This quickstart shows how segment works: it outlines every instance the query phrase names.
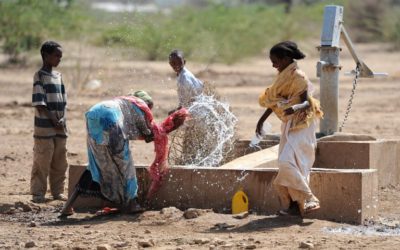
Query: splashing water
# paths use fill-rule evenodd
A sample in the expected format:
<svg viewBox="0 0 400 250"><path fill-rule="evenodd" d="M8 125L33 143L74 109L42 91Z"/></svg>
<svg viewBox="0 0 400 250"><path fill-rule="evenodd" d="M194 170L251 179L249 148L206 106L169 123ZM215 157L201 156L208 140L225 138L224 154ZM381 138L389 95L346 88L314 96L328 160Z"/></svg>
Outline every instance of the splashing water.
<svg viewBox="0 0 400 250"><path fill-rule="evenodd" d="M375 222L370 222L366 225L356 226L343 226L334 228L332 227L326 227L322 230L329 233L340 234L355 235L378 236L400 236L400 221L392 221L384 219L379 221Z"/></svg>
<svg viewBox="0 0 400 250"><path fill-rule="evenodd" d="M169 160L171 164L180 165L209 166L217 167L224 158L234 147L235 127L237 119L229 109L229 104L217 100L214 96L202 94L196 97L194 101L188 109L192 119L185 123L185 125L174 134L171 142Z"/></svg>

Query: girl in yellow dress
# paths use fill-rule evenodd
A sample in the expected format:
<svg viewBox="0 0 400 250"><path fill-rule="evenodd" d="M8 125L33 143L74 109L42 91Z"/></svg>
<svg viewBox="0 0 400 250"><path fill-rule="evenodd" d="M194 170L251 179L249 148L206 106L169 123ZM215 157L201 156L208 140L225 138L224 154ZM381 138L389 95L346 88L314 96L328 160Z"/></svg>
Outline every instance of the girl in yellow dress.
<svg viewBox="0 0 400 250"><path fill-rule="evenodd" d="M311 96L312 85L305 74L298 68L296 60L303 59L305 56L298 48L295 42L287 41L276 44L271 48L269 56L274 68L278 69L278 74L273 83L259 96L259 104L267 109L257 123L256 131L259 135L264 122L273 111L282 122L278 162L279 166L279 170L273 184L279 195L281 206L279 213L282 215L286 214L293 213L293 204L297 202L301 215L320 208L319 201L313 194L309 186L309 181L310 171L315 159L316 138L315 136L317 120L322 117L322 112L320 109L319 102Z"/></svg>

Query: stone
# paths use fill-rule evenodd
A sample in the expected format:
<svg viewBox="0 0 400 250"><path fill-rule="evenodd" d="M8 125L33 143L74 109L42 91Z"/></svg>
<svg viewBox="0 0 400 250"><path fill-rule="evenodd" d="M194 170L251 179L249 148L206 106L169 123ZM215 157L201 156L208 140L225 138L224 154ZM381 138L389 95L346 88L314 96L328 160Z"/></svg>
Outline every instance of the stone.
<svg viewBox="0 0 400 250"><path fill-rule="evenodd" d="M74 236L74 233L63 233L65 232L61 233L62 236Z"/></svg>
<svg viewBox="0 0 400 250"><path fill-rule="evenodd" d="M250 244L250 245L245 246L245 249L255 249L258 247L254 244Z"/></svg>
<svg viewBox="0 0 400 250"><path fill-rule="evenodd" d="M8 215L15 214L17 210L17 209L13 207L11 207L7 212L6 210L6 214L10 214Z"/></svg>
<svg viewBox="0 0 400 250"><path fill-rule="evenodd" d="M201 214L200 210L195 208L190 208L186 210L183 215L185 219L191 219L199 217Z"/></svg>
<svg viewBox="0 0 400 250"><path fill-rule="evenodd" d="M27 204L23 202L15 202L14 206L16 207L14 208L21 208L23 212L29 212L33 210L31 206L32 205Z"/></svg>
<svg viewBox="0 0 400 250"><path fill-rule="evenodd" d="M195 239L194 242L196 244L205 244L210 242L210 240L205 238L201 238L203 239Z"/></svg>
<svg viewBox="0 0 400 250"><path fill-rule="evenodd" d="M62 248L63 247L62 243L58 242L53 242L52 244L52 248Z"/></svg>
<svg viewBox="0 0 400 250"><path fill-rule="evenodd" d="M112 248L110 245L106 244L103 244L99 245L95 248L98 250L111 250Z"/></svg>
<svg viewBox="0 0 400 250"><path fill-rule="evenodd" d="M227 242L223 240L218 238L215 238L211 241L215 244L218 245L222 245L226 243Z"/></svg>
<svg viewBox="0 0 400 250"><path fill-rule="evenodd" d="M73 250L87 250L88 248L84 246L79 245L77 246L72 247Z"/></svg>
<svg viewBox="0 0 400 250"><path fill-rule="evenodd" d="M167 224L167 221L165 220L159 220L154 223L155 224L161 226Z"/></svg>
<svg viewBox="0 0 400 250"><path fill-rule="evenodd" d="M142 241L139 241L138 244L139 247L147 248L148 247L153 247L155 245L153 241L154 240L146 240Z"/></svg>
<svg viewBox="0 0 400 250"><path fill-rule="evenodd" d="M37 246L35 242L33 241L29 241L25 243L25 248L32 248Z"/></svg>
<svg viewBox="0 0 400 250"><path fill-rule="evenodd" d="M36 227L37 225L35 221L31 221L29 224L29 227Z"/></svg>
<svg viewBox="0 0 400 250"><path fill-rule="evenodd" d="M301 242L300 243L299 248L308 249L313 249L314 247L314 246L311 242L307 241L303 241Z"/></svg>
<svg viewBox="0 0 400 250"><path fill-rule="evenodd" d="M238 219L243 219L249 216L249 212L247 211L237 214L233 215L233 218Z"/></svg>
<svg viewBox="0 0 400 250"><path fill-rule="evenodd" d="M128 242L124 241L125 242L120 242L115 244L114 246L117 248L122 248L127 246L130 244Z"/></svg>
<svg viewBox="0 0 400 250"><path fill-rule="evenodd" d="M165 208L161 209L160 213L165 215L172 216L177 214L181 214L183 212L175 207L167 207Z"/></svg>
<svg viewBox="0 0 400 250"><path fill-rule="evenodd" d="M222 230L235 227L236 226L232 224L222 223L218 223L214 225L211 229L218 230Z"/></svg>

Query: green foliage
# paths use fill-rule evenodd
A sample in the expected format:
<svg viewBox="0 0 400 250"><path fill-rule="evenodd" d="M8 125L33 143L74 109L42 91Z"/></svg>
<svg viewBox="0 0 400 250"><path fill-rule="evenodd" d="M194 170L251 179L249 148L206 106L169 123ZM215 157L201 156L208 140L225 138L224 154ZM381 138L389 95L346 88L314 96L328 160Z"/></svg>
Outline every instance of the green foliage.
<svg viewBox="0 0 400 250"><path fill-rule="evenodd" d="M168 14L120 13L116 14L89 10L87 1L79 0L0 0L0 44L4 52L8 54L13 61L20 59L22 53L39 47L41 42L50 39L77 39L88 38L95 39L100 46L115 46L134 49L137 55L150 60L166 60L171 49L180 48L191 59L211 63L216 61L230 64L247 57L257 55L277 42L284 40L306 41L310 38L316 40L320 35L325 4L336 4L345 6L345 23L355 41L390 41L400 49L400 13L398 0L369 0L361 1L339 0L324 1L312 0L302 0L293 5L289 13L285 13L285 5L278 1L254 1L260 4L235 4L212 4L219 1L208 1L204 8L186 7L174 9Z"/></svg>
<svg viewBox="0 0 400 250"><path fill-rule="evenodd" d="M0 39L3 51L10 56L10 62L16 62L20 60L19 56L23 52L38 48L43 40L49 37L60 37L70 30L76 30L83 19L78 13L70 1L39 0L2 0L0 3Z"/></svg>
<svg viewBox="0 0 400 250"><path fill-rule="evenodd" d="M394 49L400 49L400 5L396 5L398 6L392 6L389 11L388 9L386 16L385 14L384 19L382 26L383 26L383 35L384 36L379 39L392 43Z"/></svg>
<svg viewBox="0 0 400 250"><path fill-rule="evenodd" d="M314 35L320 32L320 25L316 28L315 22L322 20L322 4L310 6L298 6L288 15L284 14L284 5L269 6L265 5L244 5L237 7L227 7L223 5L211 5L202 9L183 8L174 10L172 14L168 15L159 14L155 15L142 15L134 13L127 17L127 22L121 25L113 25L102 33L101 43L109 45L120 45L130 47L134 47L143 51L149 60L165 59L170 51L175 48L181 49L193 59L211 62L216 61L232 64L243 58L258 54L264 49L279 41L287 39L298 39L306 37L310 34ZM316 10L318 10L318 17L315 17Z"/></svg>

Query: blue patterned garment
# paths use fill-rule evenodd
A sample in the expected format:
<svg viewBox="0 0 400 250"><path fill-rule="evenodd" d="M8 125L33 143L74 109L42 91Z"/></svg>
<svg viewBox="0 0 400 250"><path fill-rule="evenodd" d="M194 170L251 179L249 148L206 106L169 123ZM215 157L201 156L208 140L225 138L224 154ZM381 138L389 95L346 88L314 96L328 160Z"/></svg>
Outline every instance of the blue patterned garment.
<svg viewBox="0 0 400 250"><path fill-rule="evenodd" d="M90 108L86 115L87 127L88 135L87 139L89 164L88 169L92 175L92 180L100 185L100 192L106 199L114 203L121 204L126 204L132 199L136 197L138 188L135 168L129 147L129 140L133 140L137 139L150 131L144 117L144 113L134 104L128 101L119 99L113 99L113 100L101 102Z"/></svg>

